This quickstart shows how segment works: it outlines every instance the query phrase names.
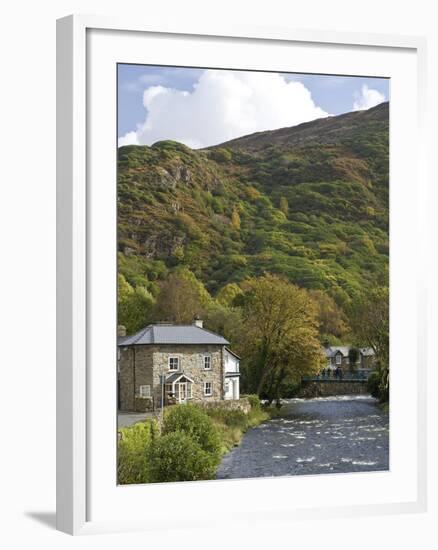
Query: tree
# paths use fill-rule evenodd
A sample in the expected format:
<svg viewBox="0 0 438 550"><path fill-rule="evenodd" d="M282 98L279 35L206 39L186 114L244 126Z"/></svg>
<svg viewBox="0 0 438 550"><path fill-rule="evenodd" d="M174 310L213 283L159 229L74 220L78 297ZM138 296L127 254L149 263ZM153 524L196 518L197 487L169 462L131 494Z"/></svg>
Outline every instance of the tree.
<svg viewBox="0 0 438 550"><path fill-rule="evenodd" d="M119 273L118 278L118 324L125 326L128 334L132 334L148 324L155 302L153 296L142 286L133 287L128 283L123 275Z"/></svg>
<svg viewBox="0 0 438 550"><path fill-rule="evenodd" d="M279 208L287 218L289 210L288 202L287 198L282 196L280 199Z"/></svg>
<svg viewBox="0 0 438 550"><path fill-rule="evenodd" d="M221 304L227 306L231 306L236 297L242 294L242 290L237 283L229 283L220 289L216 296L216 300Z"/></svg>
<svg viewBox="0 0 438 550"><path fill-rule="evenodd" d="M155 321L167 321L175 323L184 324L191 323L196 316L201 316L207 304L211 298L203 285L196 278L192 273L185 269L174 272L170 275L167 280L160 284L160 290L155 307L153 312Z"/></svg>
<svg viewBox="0 0 438 550"><path fill-rule="evenodd" d="M349 349L348 357L349 357L350 370L354 370L359 358L359 351L357 348L353 347Z"/></svg>
<svg viewBox="0 0 438 550"><path fill-rule="evenodd" d="M359 298L351 308L350 315L350 323L358 345L371 347L374 351L376 355L377 369L380 380L379 387L381 400L386 401L389 397L389 289L386 287L379 287L372 290L367 294Z"/></svg>
<svg viewBox="0 0 438 550"><path fill-rule="evenodd" d="M212 302L207 308L204 313L205 326L210 330L219 334L220 334L230 341L233 348L237 348L239 346L240 338L243 328L242 317L240 308L235 308L216 302Z"/></svg>
<svg viewBox="0 0 438 550"><path fill-rule="evenodd" d="M239 231L241 226L241 222L239 214L236 209L234 209L231 216L231 222L230 224L233 229L237 231Z"/></svg>
<svg viewBox="0 0 438 550"><path fill-rule="evenodd" d="M314 304L306 291L275 275L266 275L260 278L250 280L246 283L243 304L243 318L245 330L243 331L242 352L246 362L245 372L247 376L248 390L267 397L271 401L275 399L279 400L281 391L286 384L299 381L302 375L315 374L320 370L324 360L318 338L318 324Z"/></svg>
<svg viewBox="0 0 438 550"><path fill-rule="evenodd" d="M342 338L350 330L347 322L347 318L344 312L336 303L333 298L323 291L321 290L310 290L309 292L310 296L314 302L316 309L319 328L322 340L330 336L334 336L337 338Z"/></svg>

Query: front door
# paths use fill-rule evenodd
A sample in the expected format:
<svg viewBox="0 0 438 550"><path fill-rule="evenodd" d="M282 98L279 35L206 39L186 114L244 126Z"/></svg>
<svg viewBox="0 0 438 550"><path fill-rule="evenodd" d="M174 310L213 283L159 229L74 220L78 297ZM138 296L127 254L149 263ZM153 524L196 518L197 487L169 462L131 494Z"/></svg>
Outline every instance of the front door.
<svg viewBox="0 0 438 550"><path fill-rule="evenodd" d="M181 403L185 403L187 399L187 382L180 382L178 386L179 386L178 394L179 402Z"/></svg>

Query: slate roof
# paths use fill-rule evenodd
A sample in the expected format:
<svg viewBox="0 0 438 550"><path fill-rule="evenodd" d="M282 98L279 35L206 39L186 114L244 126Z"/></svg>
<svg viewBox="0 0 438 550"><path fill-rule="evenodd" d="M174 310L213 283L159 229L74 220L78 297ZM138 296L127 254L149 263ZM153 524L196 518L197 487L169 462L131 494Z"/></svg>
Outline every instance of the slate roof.
<svg viewBox="0 0 438 550"><path fill-rule="evenodd" d="M365 356L371 356L375 355L374 349L371 347L367 347L363 348L359 348L360 353Z"/></svg>
<svg viewBox="0 0 438 550"><path fill-rule="evenodd" d="M152 324L142 329L133 335L119 338L118 343L119 346L141 345L162 344L201 344L224 345L230 345L226 339L219 335L206 329L193 325Z"/></svg>
<svg viewBox="0 0 438 550"><path fill-rule="evenodd" d="M334 357L337 352L340 351L344 357L347 357L350 349L348 346L330 346L332 347L325 348L326 356L329 357Z"/></svg>
<svg viewBox="0 0 438 550"><path fill-rule="evenodd" d="M182 372L178 372L170 375L165 379L165 383L168 384L172 383L179 380L190 381L188 382L194 383L194 381L189 377L183 373Z"/></svg>
<svg viewBox="0 0 438 550"><path fill-rule="evenodd" d="M327 358L334 357L339 350L345 358L347 357L351 348L352 347L346 346L331 346L325 349L325 353ZM361 354L365 356L372 356L375 354L373 348L369 347L357 348Z"/></svg>

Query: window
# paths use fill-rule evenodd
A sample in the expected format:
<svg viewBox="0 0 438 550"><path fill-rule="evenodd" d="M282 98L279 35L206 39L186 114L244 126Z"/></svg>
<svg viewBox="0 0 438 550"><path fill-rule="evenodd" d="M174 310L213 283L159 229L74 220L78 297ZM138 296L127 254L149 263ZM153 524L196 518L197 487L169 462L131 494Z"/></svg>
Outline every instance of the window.
<svg viewBox="0 0 438 550"><path fill-rule="evenodd" d="M210 382L204 382L204 395L207 396L211 396L212 394L212 383Z"/></svg>
<svg viewBox="0 0 438 550"><path fill-rule="evenodd" d="M230 388L230 385L228 381L226 381L225 384L225 393L228 393Z"/></svg>
<svg viewBox="0 0 438 550"><path fill-rule="evenodd" d="M192 385L189 381L187 384L187 397L188 399L192 398Z"/></svg>
<svg viewBox="0 0 438 550"><path fill-rule="evenodd" d="M336 356L336 363L337 365L341 365L342 363L342 357L340 353L339 352Z"/></svg>
<svg viewBox="0 0 438 550"><path fill-rule="evenodd" d="M205 355L203 359L204 359L204 370L211 370L211 356L209 355Z"/></svg>
<svg viewBox="0 0 438 550"><path fill-rule="evenodd" d="M179 369L179 357L169 357L168 364L169 370L174 371L178 371Z"/></svg>
<svg viewBox="0 0 438 550"><path fill-rule="evenodd" d="M144 398L148 398L151 397L151 386L149 385L140 385L139 388L139 392L140 396Z"/></svg>

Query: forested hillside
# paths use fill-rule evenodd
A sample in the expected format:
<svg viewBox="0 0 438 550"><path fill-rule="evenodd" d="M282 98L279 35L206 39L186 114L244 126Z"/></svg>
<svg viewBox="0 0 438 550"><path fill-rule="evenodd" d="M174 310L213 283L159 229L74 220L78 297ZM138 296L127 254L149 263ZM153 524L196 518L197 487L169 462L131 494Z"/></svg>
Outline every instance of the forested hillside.
<svg viewBox="0 0 438 550"><path fill-rule="evenodd" d="M182 266L191 271L213 296L229 283L238 283L266 272L282 275L300 287L325 290L342 307L368 288L387 285L388 272L388 102L371 109L314 121L290 128L258 133L203 150L193 150L177 142L163 141L150 146L126 146L119 149L118 186L119 271L131 286L145 288L154 295L158 292L158 282L167 278L170 271Z"/></svg>

